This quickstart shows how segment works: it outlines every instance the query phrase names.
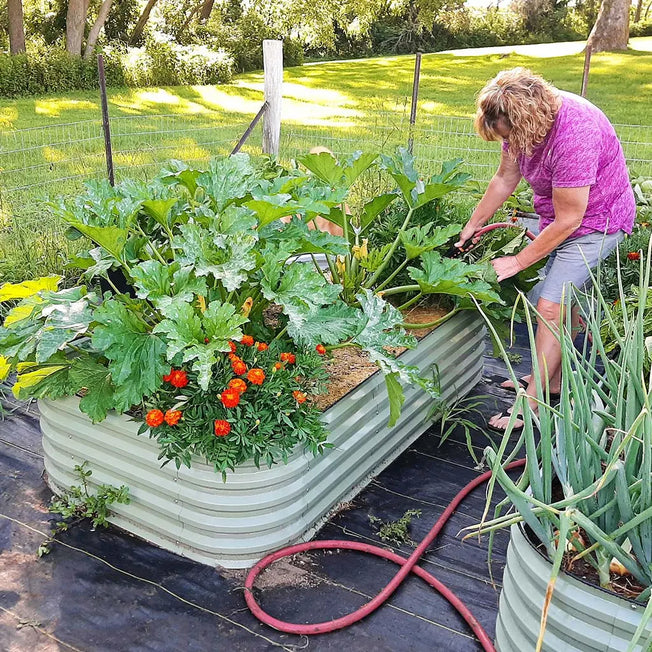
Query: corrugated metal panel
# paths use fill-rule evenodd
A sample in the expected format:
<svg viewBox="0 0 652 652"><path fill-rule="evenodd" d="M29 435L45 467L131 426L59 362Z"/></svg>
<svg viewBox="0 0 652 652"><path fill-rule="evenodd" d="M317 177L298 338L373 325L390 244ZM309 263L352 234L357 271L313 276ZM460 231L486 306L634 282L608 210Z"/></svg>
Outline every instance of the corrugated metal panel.
<svg viewBox="0 0 652 652"><path fill-rule="evenodd" d="M622 652L626 650L641 619L644 607L597 588L586 585L561 572L556 582L548 617L543 647L544 652ZM535 649L540 627L541 611L551 571L551 564L533 549L519 526L512 526L496 630L496 644L499 652L522 652ZM652 635L652 622L648 624L643 640ZM639 644L634 650L641 652L644 648Z"/></svg>
<svg viewBox="0 0 652 652"><path fill-rule="evenodd" d="M401 419L393 429L387 429L389 409L383 376L378 372L323 413L334 447L318 458L296 452L286 464L258 470L253 464L242 465L223 482L210 466L196 459L191 468L160 467L158 444L146 436L137 436L138 423L113 415L95 426L78 411L76 399L41 401L41 425L44 436L45 465L52 488L59 491L78 482L73 472L74 465L88 459L94 484L129 485L132 500L129 505L116 505L110 521L133 534L202 563L233 568L248 567L268 553L290 543L309 539L337 505L353 496L430 426L426 418L431 402L422 391L408 386ZM424 374L437 370L445 400L464 395L481 378L485 328L477 315L467 311L456 316L425 337L416 349L405 352L401 359L420 368Z"/></svg>

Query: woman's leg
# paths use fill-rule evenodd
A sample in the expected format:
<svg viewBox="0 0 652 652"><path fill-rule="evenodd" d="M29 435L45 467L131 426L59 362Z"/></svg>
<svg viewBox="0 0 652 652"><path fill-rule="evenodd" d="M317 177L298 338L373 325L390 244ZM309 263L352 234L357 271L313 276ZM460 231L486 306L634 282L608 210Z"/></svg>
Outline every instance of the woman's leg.
<svg viewBox="0 0 652 652"><path fill-rule="evenodd" d="M555 395L560 393L561 385L561 365L559 364L555 373L548 377L548 390L551 395ZM571 330L573 338L581 331L580 324L579 308L573 305L571 317ZM527 393L534 395L528 387L532 382L533 378L531 372L521 378L521 382L524 383L523 389L527 389ZM501 387L508 388L513 388L513 383L510 379L501 383ZM566 324L560 313L557 319L556 315L552 315L560 326ZM545 392L546 385L545 378L542 378L542 386ZM537 320L537 333L541 325L540 320ZM543 370L542 364L539 360L539 368ZM536 390L536 381L532 385ZM535 341L538 341L535 334ZM541 308L537 306L538 311ZM558 306L552 302L548 302Z"/></svg>
<svg viewBox="0 0 652 652"><path fill-rule="evenodd" d="M537 364L540 374L540 380L544 393L547 387L550 392L559 391L559 384L555 387L552 383L560 383L561 349L557 334L561 321L561 304L553 302L547 299L540 298L536 307L539 314L535 336L535 348L537 355ZM537 379L531 373L526 390L527 395L534 398L529 399L530 406L536 413L537 405L535 398L545 398L537 396ZM505 414L502 413L492 416L488 423L494 429L505 430L510 419L509 412ZM522 426L522 421L518 420L514 427Z"/></svg>
<svg viewBox="0 0 652 652"><path fill-rule="evenodd" d="M538 319L535 341L537 353L537 360L541 376L541 383L545 393L546 386L552 394L559 390L561 381L561 349L554 328L563 327L561 309L564 287L585 287L590 277L588 269L593 268L613 250L623 238L622 231L610 235L593 234L566 241L555 250L552 264L547 268L548 272L541 286L541 296L537 303L537 310L543 319ZM510 417L497 414L489 420L489 426L496 430L505 430ZM526 392L529 396L536 397L537 382L531 374L523 380L528 384ZM572 311L571 326L574 335L578 332L579 320L579 311L575 306ZM530 404L536 412L536 401L530 399Z"/></svg>

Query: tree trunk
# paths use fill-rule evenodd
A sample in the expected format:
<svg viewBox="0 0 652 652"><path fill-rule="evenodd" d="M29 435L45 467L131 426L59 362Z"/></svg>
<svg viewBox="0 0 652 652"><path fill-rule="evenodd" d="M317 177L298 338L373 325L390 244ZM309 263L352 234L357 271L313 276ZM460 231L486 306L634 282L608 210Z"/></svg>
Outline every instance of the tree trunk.
<svg viewBox="0 0 652 652"><path fill-rule="evenodd" d="M591 48L592 52L596 52L626 49L629 37L629 16L630 0L603 0L597 19L589 36L587 46Z"/></svg>
<svg viewBox="0 0 652 652"><path fill-rule="evenodd" d="M89 33L86 46L83 57L85 59L90 59L93 53L99 34L105 23L111 8L113 0L103 0L102 4L98 13L98 16Z"/></svg>
<svg viewBox="0 0 652 652"><path fill-rule="evenodd" d="M129 41L129 45L136 45L142 36L145 26L149 18L151 12L157 1L158 0L148 0L148 1L136 25Z"/></svg>
<svg viewBox="0 0 652 652"><path fill-rule="evenodd" d="M190 23L202 6L198 4L193 8L183 24L179 32L180 35L187 29Z"/></svg>
<svg viewBox="0 0 652 652"><path fill-rule="evenodd" d="M199 18L199 23L205 23L209 18L213 9L214 4L214 0L205 0L202 7ZM639 5L641 1L643 0L639 0Z"/></svg>
<svg viewBox="0 0 652 652"><path fill-rule="evenodd" d="M73 55L81 56L82 50L82 45L86 21L89 0L69 0L66 21L66 48L67 52Z"/></svg>
<svg viewBox="0 0 652 652"><path fill-rule="evenodd" d="M638 23L640 21L641 17L642 8L643 4L643 0L638 0L636 7L634 19L634 23Z"/></svg>
<svg viewBox="0 0 652 652"><path fill-rule="evenodd" d="M7 4L8 16L8 24L10 48L10 54L16 54L25 52L25 38L23 12L22 0L8 0Z"/></svg>

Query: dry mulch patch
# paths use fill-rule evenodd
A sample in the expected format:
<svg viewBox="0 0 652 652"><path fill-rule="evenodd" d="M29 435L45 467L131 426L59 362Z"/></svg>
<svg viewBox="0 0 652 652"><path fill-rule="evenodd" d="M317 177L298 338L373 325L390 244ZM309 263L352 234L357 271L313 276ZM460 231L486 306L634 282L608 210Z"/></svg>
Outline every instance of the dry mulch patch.
<svg viewBox="0 0 652 652"><path fill-rule="evenodd" d="M353 389L379 370L376 364L370 361L367 354L356 347L344 347L332 351L331 357L326 361L326 371L329 377L325 393L314 398L314 403L320 410L324 411ZM405 321L409 323L429 323L447 314L448 310L439 306L426 306L424 307L416 307L405 314ZM425 328L410 331L419 339L421 339L434 329ZM405 348L391 348L390 350L395 356L403 352Z"/></svg>

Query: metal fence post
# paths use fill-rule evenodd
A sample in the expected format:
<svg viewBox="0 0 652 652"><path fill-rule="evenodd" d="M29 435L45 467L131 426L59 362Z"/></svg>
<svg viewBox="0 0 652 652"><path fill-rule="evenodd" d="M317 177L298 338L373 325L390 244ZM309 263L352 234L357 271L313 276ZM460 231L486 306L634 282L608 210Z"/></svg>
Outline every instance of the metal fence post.
<svg viewBox="0 0 652 652"><path fill-rule="evenodd" d="M591 54L591 46L587 44L585 51L585 55L583 73L581 89L581 96L586 98L586 93L590 68Z"/></svg>
<svg viewBox="0 0 652 652"><path fill-rule="evenodd" d="M111 185L115 185L113 161L112 153L110 127L106 86L103 56L100 54L98 57L98 71L101 97L102 125L104 135L105 147L105 151L108 179Z"/></svg>
<svg viewBox="0 0 652 652"><path fill-rule="evenodd" d="M411 155L413 152L413 132L416 121L418 98L419 92L420 72L422 52L417 52L416 54L412 93L410 121L408 145L408 149Z"/></svg>
<svg viewBox="0 0 652 652"><path fill-rule="evenodd" d="M268 108L268 104L266 100L257 113L232 151L231 155L238 153L250 135L257 124Z"/></svg>
<svg viewBox="0 0 652 652"><path fill-rule="evenodd" d="M268 106L263 119L263 153L275 156L279 153L281 118L282 84L283 80L283 46L282 41L265 39L263 43L264 73L264 97Z"/></svg>

